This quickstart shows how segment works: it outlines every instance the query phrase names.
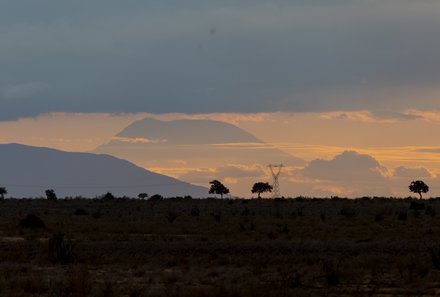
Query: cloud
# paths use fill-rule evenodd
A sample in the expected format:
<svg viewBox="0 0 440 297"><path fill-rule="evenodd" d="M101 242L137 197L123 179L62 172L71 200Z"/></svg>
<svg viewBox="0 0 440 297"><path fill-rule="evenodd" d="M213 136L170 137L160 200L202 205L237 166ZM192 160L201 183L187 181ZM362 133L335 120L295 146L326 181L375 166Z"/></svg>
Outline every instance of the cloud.
<svg viewBox="0 0 440 297"><path fill-rule="evenodd" d="M423 148L419 149L416 149L416 152L425 153L440 153L440 148Z"/></svg>
<svg viewBox="0 0 440 297"><path fill-rule="evenodd" d="M346 182L359 181L382 181L384 180L387 169L371 156L351 151L346 151L341 154L336 156L331 160L325 160L319 159L311 161L304 169L299 170L299 173L305 176L316 179L334 181L342 181Z"/></svg>
<svg viewBox="0 0 440 297"><path fill-rule="evenodd" d="M29 98L41 93L48 91L52 87L48 84L43 82L29 82L27 83L23 83L9 86L2 88L2 97L6 99L20 99Z"/></svg>
<svg viewBox="0 0 440 297"><path fill-rule="evenodd" d="M112 140L120 142L130 143L139 144L158 143L164 143L168 141L165 139L151 139L139 137L122 137L116 136L118 137L113 137Z"/></svg>
<svg viewBox="0 0 440 297"><path fill-rule="evenodd" d="M370 156L365 154L360 154L354 151L346 151L329 160L317 159L310 162L307 166L302 169L296 169L291 172L292 176L289 180L293 184L301 188L303 195L314 196L324 196L339 195L351 197L382 195L391 195L392 191L389 181L388 172L387 168L381 165L377 160Z"/></svg>
<svg viewBox="0 0 440 297"><path fill-rule="evenodd" d="M2 105L1 120L54 111L92 112L136 112L141 111L157 113L174 112L197 113L234 112L390 110L416 108L427 110L438 109L439 81L440 71L436 64L440 57L440 40L436 38L440 24L438 16L439 7L435 0L410 1L406 0L365 1L332 0L260 1L239 0L223 2L190 0L183 5L180 1L125 1L123 7L117 0L89 0L86 10L80 0L61 5L58 0L25 1L28 12L23 11L23 1L3 0L0 4L0 49L0 63L5 70L0 79L0 85L6 86L35 81L50 82L51 90L38 98L39 104L21 105L13 99ZM7 89L5 97L37 96L41 90L32 86Z"/></svg>
<svg viewBox="0 0 440 297"><path fill-rule="evenodd" d="M363 111L343 112L339 111L331 112L325 112L320 115L321 119L332 120L346 120L350 121L367 123L378 124L391 124L400 121L416 120L425 119L421 114L414 110L409 111L400 112L386 111Z"/></svg>
<svg viewBox="0 0 440 297"><path fill-rule="evenodd" d="M399 178L415 179L426 178L431 178L432 176L430 172L425 168L420 167L418 168L409 168L404 166L400 166L394 169L394 175L392 176Z"/></svg>
<svg viewBox="0 0 440 297"><path fill-rule="evenodd" d="M219 176L224 177L241 178L245 177L247 178L264 176L265 174L264 170L261 165L246 166L242 165L226 165L228 166L223 166L216 169L216 172Z"/></svg>
<svg viewBox="0 0 440 297"><path fill-rule="evenodd" d="M246 179L262 177L266 175L264 170L261 165L255 165L251 166L239 165L234 164L232 165L227 165L214 168L188 169L188 171L180 175L179 174L179 179L191 182L198 183L206 183L213 179L217 179L224 180L228 179L229 181L233 180L236 184L238 179Z"/></svg>

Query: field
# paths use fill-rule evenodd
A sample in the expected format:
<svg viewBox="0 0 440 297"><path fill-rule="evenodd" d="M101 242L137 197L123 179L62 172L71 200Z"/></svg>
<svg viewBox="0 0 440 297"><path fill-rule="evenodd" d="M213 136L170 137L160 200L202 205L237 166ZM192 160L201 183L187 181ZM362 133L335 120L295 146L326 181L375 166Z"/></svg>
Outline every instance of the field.
<svg viewBox="0 0 440 297"><path fill-rule="evenodd" d="M197 296L390 296L440 296L440 199L425 200L372 198L350 199L285 199L235 200L174 198L160 201L129 199L80 199L49 201L40 199L32 200L7 199L0 202L0 296Z"/></svg>

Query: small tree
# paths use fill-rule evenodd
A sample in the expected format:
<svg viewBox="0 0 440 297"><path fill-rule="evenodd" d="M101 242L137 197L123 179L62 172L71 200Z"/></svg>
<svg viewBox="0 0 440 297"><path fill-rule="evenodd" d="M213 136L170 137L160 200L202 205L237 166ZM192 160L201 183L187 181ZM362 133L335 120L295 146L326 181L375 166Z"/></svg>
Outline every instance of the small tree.
<svg viewBox="0 0 440 297"><path fill-rule="evenodd" d="M57 196L54 190L53 189L49 189L45 191L46 196L47 200L57 200Z"/></svg>
<svg viewBox="0 0 440 297"><path fill-rule="evenodd" d="M418 193L420 195L420 199L422 199L422 193L427 193L429 190L429 186L424 183L423 181L419 180L415 181L412 181L410 185L409 186L409 190L414 193Z"/></svg>
<svg viewBox="0 0 440 297"><path fill-rule="evenodd" d="M143 199L148 198L148 194L146 193L139 193L138 196L139 199Z"/></svg>
<svg viewBox="0 0 440 297"><path fill-rule="evenodd" d="M268 183L266 182L258 182L254 184L251 190L252 193L258 193L258 197L260 200L261 196L261 193L270 192L272 192L273 187Z"/></svg>
<svg viewBox="0 0 440 297"><path fill-rule="evenodd" d="M229 194L230 192L228 188L223 185L220 181L216 180L213 180L210 182L211 186L209 190L209 194L219 194L221 197L222 200L224 194Z"/></svg>
<svg viewBox="0 0 440 297"><path fill-rule="evenodd" d="M112 200L116 199L115 196L110 192L108 192L106 193L102 196L103 201L104 200Z"/></svg>
<svg viewBox="0 0 440 297"><path fill-rule="evenodd" d="M4 199L4 195L6 195L8 193L5 187L0 187L0 199L2 200Z"/></svg>

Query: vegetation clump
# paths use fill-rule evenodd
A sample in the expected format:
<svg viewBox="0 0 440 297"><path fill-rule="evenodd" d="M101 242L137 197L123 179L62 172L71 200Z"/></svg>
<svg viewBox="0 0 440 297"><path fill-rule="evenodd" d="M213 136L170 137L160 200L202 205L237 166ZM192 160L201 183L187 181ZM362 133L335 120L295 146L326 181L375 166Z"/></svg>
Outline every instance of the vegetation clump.
<svg viewBox="0 0 440 297"><path fill-rule="evenodd" d="M4 195L6 195L8 193L5 187L0 187L0 199L3 200L4 200Z"/></svg>
<svg viewBox="0 0 440 297"><path fill-rule="evenodd" d="M261 197L261 194L267 192L272 192L273 188L273 186L266 182L258 182L254 184L251 190L252 193L258 193L258 199L262 198Z"/></svg>
<svg viewBox="0 0 440 297"><path fill-rule="evenodd" d="M138 196L139 199L145 199L149 197L150 196L146 193L139 193Z"/></svg>
<svg viewBox="0 0 440 297"><path fill-rule="evenodd" d="M47 200L49 200L53 201L57 200L57 196L54 190L53 189L49 189L45 191L46 196Z"/></svg>
<svg viewBox="0 0 440 297"><path fill-rule="evenodd" d="M88 215L88 212L85 210L81 208L79 208L75 210L74 215L78 215L83 216Z"/></svg>
<svg viewBox="0 0 440 297"><path fill-rule="evenodd" d="M65 264L69 264L74 262L74 254L73 250L75 245L70 241L65 239L65 233L59 232L54 234L49 240L49 245L48 249L49 255L49 259L54 263Z"/></svg>
<svg viewBox="0 0 440 297"><path fill-rule="evenodd" d="M423 198L422 195L422 193L427 193L429 190L429 186L422 181L420 180L415 180L417 181L412 181L410 185L409 184L409 189L411 192L419 194L421 200Z"/></svg>
<svg viewBox="0 0 440 297"><path fill-rule="evenodd" d="M38 229L45 228L45 224L42 219L41 219L37 216L33 214L28 214L26 217L20 220L19 225L21 228L34 229Z"/></svg>
<svg viewBox="0 0 440 297"><path fill-rule="evenodd" d="M102 197L103 200L114 200L117 198L110 192L106 192L108 193L105 193Z"/></svg>
<svg viewBox="0 0 440 297"><path fill-rule="evenodd" d="M220 198L223 199L223 195L229 194L230 193L229 189L220 182L221 181L215 180L213 180L210 182L211 186L209 190L209 194L218 194L222 197Z"/></svg>

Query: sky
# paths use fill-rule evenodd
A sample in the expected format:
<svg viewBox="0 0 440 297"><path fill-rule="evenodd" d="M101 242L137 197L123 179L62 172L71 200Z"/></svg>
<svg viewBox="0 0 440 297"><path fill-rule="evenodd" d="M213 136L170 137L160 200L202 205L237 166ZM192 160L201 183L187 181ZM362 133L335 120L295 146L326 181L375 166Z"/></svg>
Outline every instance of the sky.
<svg viewBox="0 0 440 297"><path fill-rule="evenodd" d="M433 0L293 0L253 1L247 0L223 1L189 0L184 2L175 0L147 1L86 0L72 1L46 0L3 0L0 4L0 63L1 69L0 80L1 120L32 116L47 112L139 112L165 113L250 112L360 110L393 111L396 107L430 109L437 108L440 44L437 34L440 23L438 16L440 2Z"/></svg>
<svg viewBox="0 0 440 297"><path fill-rule="evenodd" d="M106 142L131 122L146 116L164 119L187 118L213 118L233 123L270 144L309 162L304 168L290 168L285 175L286 183L292 184L291 193L358 195L367 192L404 195L405 191L399 191L410 178L421 176L435 184L440 171L439 158L440 141L436 137L440 120L440 41L438 37L440 2L433 0L251 0L220 1L200 0L122 1L108 0L67 1L53 0L2 0L0 7L0 143L14 142L53 147L73 151L89 151ZM375 172L367 177L376 183L374 187L359 182L366 177L360 173L359 180L347 184L326 178L316 172L339 166L341 159L356 165L352 168ZM159 168L162 172L191 179L200 169L183 173ZM236 177L224 175L225 179L239 184ZM218 169L208 168L209 172L216 174ZM323 158L327 163L313 162ZM372 158L367 163L364 154Z"/></svg>

